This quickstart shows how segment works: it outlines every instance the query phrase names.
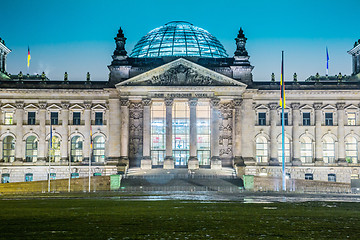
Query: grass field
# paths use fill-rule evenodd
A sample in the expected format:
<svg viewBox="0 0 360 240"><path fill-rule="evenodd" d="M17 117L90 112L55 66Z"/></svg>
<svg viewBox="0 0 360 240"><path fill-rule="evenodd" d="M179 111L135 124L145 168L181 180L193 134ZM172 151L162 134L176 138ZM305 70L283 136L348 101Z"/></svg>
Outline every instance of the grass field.
<svg viewBox="0 0 360 240"><path fill-rule="evenodd" d="M0 239L7 239L165 239L360 239L360 203L330 202L275 203L210 202L169 200L163 201L140 201L122 200L122 197L100 198L27 198L1 199L0 204Z"/></svg>

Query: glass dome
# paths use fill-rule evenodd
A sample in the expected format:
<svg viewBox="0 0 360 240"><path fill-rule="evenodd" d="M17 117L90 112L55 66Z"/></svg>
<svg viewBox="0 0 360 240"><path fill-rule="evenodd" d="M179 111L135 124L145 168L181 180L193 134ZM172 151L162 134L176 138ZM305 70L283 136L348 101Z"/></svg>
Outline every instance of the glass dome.
<svg viewBox="0 0 360 240"><path fill-rule="evenodd" d="M140 39L140 40L135 46L130 55L130 57L139 58L173 56L192 56L214 58L225 58L228 56L222 44L212 35L207 31L201 28L195 26L188 22L180 21L173 21L151 31Z"/></svg>

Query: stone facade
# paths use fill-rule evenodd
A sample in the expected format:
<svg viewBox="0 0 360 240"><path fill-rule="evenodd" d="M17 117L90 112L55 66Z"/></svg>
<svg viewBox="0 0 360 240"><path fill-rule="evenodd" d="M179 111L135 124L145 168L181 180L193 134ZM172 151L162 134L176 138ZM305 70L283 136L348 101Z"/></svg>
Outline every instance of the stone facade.
<svg viewBox="0 0 360 240"><path fill-rule="evenodd" d="M236 39L237 49L233 58L207 59L188 57L172 57L152 59L129 58L124 48L126 39L121 30L115 40L117 45L110 67L110 80L94 82L89 79L83 82L68 81L67 73L64 81L50 81L44 76L32 76L10 75L8 79L3 79L0 91L0 174L10 181L24 181L26 174L33 174L33 180L43 180L47 178L50 157L51 173L56 173L56 178L66 178L71 173L80 173L73 176L86 176L88 162L92 158L92 173L106 175L115 173L126 167L140 167L147 170L157 166L167 169L182 167L193 169L208 167L214 169L237 166L246 174L281 177L281 109L279 105L279 81L252 81L252 67L245 47L246 39L241 29ZM312 176L313 180L332 181L335 174L337 182L350 182L350 178L358 178L360 169L359 152L360 147L359 84L354 75L341 81L311 81L286 81L285 136L285 153L286 171L291 178L300 179ZM59 149L50 149L51 135L59 140L55 144ZM160 118L154 117L154 105L163 107L158 109ZM197 110L202 107L206 109L204 114ZM180 105L185 109L177 112ZM179 114L185 115L179 120ZM201 143L200 136L205 140Z"/></svg>

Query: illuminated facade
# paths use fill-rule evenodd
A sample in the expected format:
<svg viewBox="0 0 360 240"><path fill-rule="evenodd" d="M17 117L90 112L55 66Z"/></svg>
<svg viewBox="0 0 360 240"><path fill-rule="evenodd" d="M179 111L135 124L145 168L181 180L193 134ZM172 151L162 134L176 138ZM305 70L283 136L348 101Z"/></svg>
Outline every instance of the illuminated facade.
<svg viewBox="0 0 360 240"><path fill-rule="evenodd" d="M111 77L103 81L91 81L89 74L86 81L69 81L66 73L61 81L49 80L44 74L37 76L7 74L4 67L1 72L0 153L0 171L3 181L43 180L47 178L49 158L51 162L51 178L87 176L89 158L92 162L92 173L105 175L114 174L124 167L148 169L157 168L186 168L193 169L204 168L219 169L223 167L235 167L247 174L273 176L281 176L281 163L282 159L279 96L279 82L273 78L269 81L252 81L252 69L245 45L247 40L241 28L236 38L236 50L233 56L229 57L221 43L208 32L189 23L177 21L152 30L137 42L129 57L125 48L126 39L121 28L115 38L116 46L109 69ZM350 178L358 178L360 169L359 150L360 137L359 98L359 44L348 52L353 56L354 70L352 76L312 76L304 81L297 81L297 77L286 83L285 136L285 161L287 174L292 178L311 178L326 181L350 182ZM10 52L1 42L2 57ZM54 137L50 146L50 126Z"/></svg>

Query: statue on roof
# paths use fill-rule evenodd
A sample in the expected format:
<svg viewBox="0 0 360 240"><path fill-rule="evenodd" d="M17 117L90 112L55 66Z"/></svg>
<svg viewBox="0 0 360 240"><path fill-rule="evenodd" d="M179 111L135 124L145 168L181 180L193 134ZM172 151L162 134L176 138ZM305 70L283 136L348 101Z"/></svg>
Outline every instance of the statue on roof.
<svg viewBox="0 0 360 240"><path fill-rule="evenodd" d="M237 36L237 38L235 38L237 48L234 54L236 56L248 56L248 53L245 47L247 39L245 36L243 31L241 27Z"/></svg>
<svg viewBox="0 0 360 240"><path fill-rule="evenodd" d="M116 44L116 48L114 52L113 58L115 58L117 56L126 56L127 54L126 49L125 51L125 47L126 39L128 39L124 37L124 34L122 29L120 26L120 28L117 35L114 39Z"/></svg>

